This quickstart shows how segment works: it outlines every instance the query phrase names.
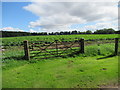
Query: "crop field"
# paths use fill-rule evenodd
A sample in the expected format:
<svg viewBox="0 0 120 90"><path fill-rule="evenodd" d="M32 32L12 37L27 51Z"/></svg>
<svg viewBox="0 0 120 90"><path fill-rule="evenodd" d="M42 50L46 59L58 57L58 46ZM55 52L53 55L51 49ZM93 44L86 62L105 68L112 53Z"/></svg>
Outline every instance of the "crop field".
<svg viewBox="0 0 120 90"><path fill-rule="evenodd" d="M98 44L97 42L92 41L85 43L85 49L83 54L75 54L70 56L60 57L56 57L45 59L40 59L39 55L35 57L30 59L29 61L24 59L24 48L21 43L25 40L32 41L49 41L51 42L55 40L59 40L63 38L66 40L73 40L79 38L84 38L85 40L96 39L118 38L118 34L113 34L105 35L107 34L103 35L69 35L51 36L35 36L15 37L3 38L2 43L3 41L3 46L5 45L4 49L5 49L2 54L2 82L3 88L117 88L118 86L118 58L119 57L114 55L114 49L115 45L114 40L112 40L108 43L104 42ZM29 54L33 56L33 53L38 51L34 51ZM70 52L72 52L70 50L65 53Z"/></svg>
<svg viewBox="0 0 120 90"><path fill-rule="evenodd" d="M22 44L24 40L33 41L47 41L51 42L55 40L60 40L64 38L66 40L73 40L79 38L84 38L85 40L88 39L86 40L90 39L88 40L93 39L105 39L112 38L116 38L120 35L116 34L104 34L106 35L100 34L95 34L91 35L55 35L41 36L30 36L16 37L12 37L2 38L2 43L5 47L5 45L8 46L15 46L13 45L17 46Z"/></svg>

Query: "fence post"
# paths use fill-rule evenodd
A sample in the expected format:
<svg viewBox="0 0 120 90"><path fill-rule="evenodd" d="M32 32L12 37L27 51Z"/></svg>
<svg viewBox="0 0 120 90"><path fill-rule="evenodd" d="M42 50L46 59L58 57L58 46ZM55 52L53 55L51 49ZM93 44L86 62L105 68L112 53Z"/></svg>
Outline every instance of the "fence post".
<svg viewBox="0 0 120 90"><path fill-rule="evenodd" d="M25 56L24 56L26 60L30 60L29 49L28 41L26 40L27 41L23 41L24 45L24 50Z"/></svg>
<svg viewBox="0 0 120 90"><path fill-rule="evenodd" d="M80 42L81 42L80 47L80 53L84 53L84 39L81 39Z"/></svg>
<svg viewBox="0 0 120 90"><path fill-rule="evenodd" d="M55 40L56 44L56 51L58 57L58 47L57 43L58 45L58 40Z"/></svg>
<svg viewBox="0 0 120 90"><path fill-rule="evenodd" d="M118 38L115 38L115 55L119 54L118 53Z"/></svg>

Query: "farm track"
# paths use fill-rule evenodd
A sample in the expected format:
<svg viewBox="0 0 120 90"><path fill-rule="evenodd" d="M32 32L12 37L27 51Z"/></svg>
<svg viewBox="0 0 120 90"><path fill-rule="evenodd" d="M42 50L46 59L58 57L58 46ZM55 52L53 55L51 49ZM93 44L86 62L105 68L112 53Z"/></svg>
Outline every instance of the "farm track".
<svg viewBox="0 0 120 90"><path fill-rule="evenodd" d="M110 85L101 85L100 88L111 88L111 90L114 89L118 90L118 89L120 86L120 85L116 84L112 84Z"/></svg>

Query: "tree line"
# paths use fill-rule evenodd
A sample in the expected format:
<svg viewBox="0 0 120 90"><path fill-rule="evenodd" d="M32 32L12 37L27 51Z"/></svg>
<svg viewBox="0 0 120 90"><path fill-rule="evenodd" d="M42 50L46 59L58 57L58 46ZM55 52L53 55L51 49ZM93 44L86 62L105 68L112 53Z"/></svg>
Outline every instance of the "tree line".
<svg viewBox="0 0 120 90"><path fill-rule="evenodd" d="M25 32L15 31L0 31L1 34L2 32L2 37L11 37L24 36L31 36L44 35L66 35L79 34L120 34L120 31L115 31L115 30L111 28L105 29L107 28L103 29L97 30L93 32L89 30L88 30L84 32L78 31L76 30L72 31L68 31L54 32L49 33L45 32L38 32L40 33L36 32L32 32L34 33L29 32Z"/></svg>

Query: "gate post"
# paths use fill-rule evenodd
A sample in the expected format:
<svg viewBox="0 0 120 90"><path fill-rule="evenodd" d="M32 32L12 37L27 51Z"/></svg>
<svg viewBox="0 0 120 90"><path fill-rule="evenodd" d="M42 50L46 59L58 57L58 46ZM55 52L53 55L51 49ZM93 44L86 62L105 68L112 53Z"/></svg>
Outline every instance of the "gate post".
<svg viewBox="0 0 120 90"><path fill-rule="evenodd" d="M80 53L84 53L84 40L83 37L80 41Z"/></svg>
<svg viewBox="0 0 120 90"><path fill-rule="evenodd" d="M24 43L24 52L25 53L24 57L26 60L30 60L29 49L29 45L27 40L22 42Z"/></svg>
<svg viewBox="0 0 120 90"><path fill-rule="evenodd" d="M115 55L118 55L118 38L115 38Z"/></svg>
<svg viewBox="0 0 120 90"><path fill-rule="evenodd" d="M58 57L58 47L57 43L58 45L58 40L55 40L56 44L56 51Z"/></svg>

